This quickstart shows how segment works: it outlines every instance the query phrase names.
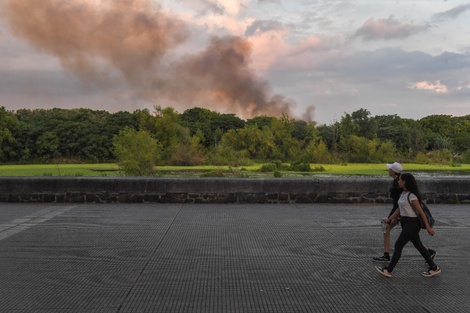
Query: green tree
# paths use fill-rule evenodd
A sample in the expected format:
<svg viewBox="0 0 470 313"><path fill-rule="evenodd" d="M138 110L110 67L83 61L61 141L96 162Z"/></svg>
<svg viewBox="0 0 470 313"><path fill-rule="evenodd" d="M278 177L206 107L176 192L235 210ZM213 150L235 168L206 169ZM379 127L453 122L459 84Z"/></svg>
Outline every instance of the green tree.
<svg viewBox="0 0 470 313"><path fill-rule="evenodd" d="M114 157L112 154L112 140L125 126L136 127L135 117L134 119L130 113L116 113L115 118L109 113L105 111L95 111L88 109L71 109L69 110L56 108L48 110L41 109L31 110L21 110L17 111L18 119L24 122L27 126L25 130L19 137L22 147L23 156L31 161L38 160L51 160L52 156L44 136L56 137L60 140L56 150L53 154L54 158L64 158L69 162L73 160L92 162L99 162L114 161Z"/></svg>
<svg viewBox="0 0 470 313"><path fill-rule="evenodd" d="M452 124L452 117L449 115L430 115L419 120L418 123L425 135L428 145L425 149L429 151L433 150L446 149L453 149L453 143L449 136L453 133L454 126Z"/></svg>
<svg viewBox="0 0 470 313"><path fill-rule="evenodd" d="M335 124L329 125L324 124L317 127L316 128L318 132L318 134L320 138L327 146L329 150L334 155L337 151L337 146L339 138L339 135L340 123L338 122L333 123Z"/></svg>
<svg viewBox="0 0 470 313"><path fill-rule="evenodd" d="M252 125L256 125L260 130L264 128L266 126L270 128L274 120L276 120L276 118L275 117L265 116L258 116L247 120L246 124L250 126Z"/></svg>
<svg viewBox="0 0 470 313"><path fill-rule="evenodd" d="M282 156L275 141L276 140L273 132L269 126L265 125L262 129L258 131L258 144L259 142L257 158L263 160L268 160L272 161L277 160L282 158Z"/></svg>
<svg viewBox="0 0 470 313"><path fill-rule="evenodd" d="M422 128L426 130L430 130L432 133L441 135L442 136L449 136L452 132L453 127L452 122L452 117L449 115L431 115L423 118L418 121Z"/></svg>
<svg viewBox="0 0 470 313"><path fill-rule="evenodd" d="M230 147L236 151L246 151L251 159L256 159L259 157L259 153L261 132L257 127L253 126L248 126L243 128L234 130L230 130L223 136L221 144L225 147Z"/></svg>
<svg viewBox="0 0 470 313"><path fill-rule="evenodd" d="M376 137L376 135L378 128L377 122L372 118L370 116L371 113L367 110L362 108L353 112L351 115L352 120L356 127L354 127L355 132L354 134L361 137L368 139L372 139Z"/></svg>
<svg viewBox="0 0 470 313"><path fill-rule="evenodd" d="M312 156L310 162L317 163L331 163L333 160L333 158L327 147L326 143L322 140L320 140L317 145L312 141L310 144L307 149L308 153Z"/></svg>
<svg viewBox="0 0 470 313"><path fill-rule="evenodd" d="M215 147L220 141L223 134L230 129L236 129L243 128L245 124L243 120L237 117L233 114L222 114L202 108L196 108L198 107L185 110L180 116L181 125L189 129L191 136L195 135L198 131L203 135L201 143L204 147L209 148Z"/></svg>
<svg viewBox="0 0 470 313"><path fill-rule="evenodd" d="M470 164L470 150L468 150L464 152L461 157L461 162L466 164Z"/></svg>
<svg viewBox="0 0 470 313"><path fill-rule="evenodd" d="M452 129L452 133L450 136L452 139L454 149L457 154L461 154L470 149L470 114L465 116L453 117L452 122L453 127Z"/></svg>
<svg viewBox="0 0 470 313"><path fill-rule="evenodd" d="M396 115L383 115L379 116L375 116L374 119L376 123L378 128L377 133L377 138L383 142L389 141L393 143L393 146L397 149L397 153L408 153L410 148L409 144L409 140L407 130L406 121Z"/></svg>
<svg viewBox="0 0 470 313"><path fill-rule="evenodd" d="M370 151L376 148L370 146L370 142L365 138L354 135L350 135L346 141L342 141L342 150L341 152L343 160L348 162L359 163L364 163L369 162L370 158Z"/></svg>
<svg viewBox="0 0 470 313"><path fill-rule="evenodd" d="M17 160L18 156L18 137L20 133L22 133L25 127L25 124L18 120L18 119L13 112L7 111L4 107L0 107L0 161L12 161Z"/></svg>
<svg viewBox="0 0 470 313"><path fill-rule="evenodd" d="M245 163L248 158L255 161L311 162L365 161L378 162L394 159L409 160L418 159L424 162L448 162L453 162L457 159L465 160L463 154L470 149L470 115L457 117L445 115L431 115L420 120L404 119L396 115L386 115L371 117L369 110L361 109L344 115L339 122L317 126L313 123L292 119L284 114L281 118L260 116L244 121L232 114L222 114L201 108L191 108L180 114L173 109L156 106L153 114L146 110L111 113L105 111L85 109L56 109L17 110L15 114L0 107L0 162L14 162L56 161L62 159L66 161L95 162L115 161L113 138L126 127L136 130L146 130L161 146L161 164L200 164L208 162L220 163L224 158L232 163Z"/></svg>
<svg viewBox="0 0 470 313"><path fill-rule="evenodd" d="M239 140L239 136L238 132L241 130L228 130L222 137L219 144L215 147L214 152L210 155L209 160L210 163L216 165L227 165L237 167L243 164L243 159L248 159L249 155L248 151L244 147Z"/></svg>
<svg viewBox="0 0 470 313"><path fill-rule="evenodd" d="M390 160L395 160L399 159L399 155L397 151L393 142L389 140L384 142L380 142L379 145L376 150L376 155L375 153L374 159L378 161L379 162L390 162Z"/></svg>
<svg viewBox="0 0 470 313"><path fill-rule="evenodd" d="M284 162L290 160L298 160L301 155L301 151L302 143L297 140L293 137L294 127L294 121L290 119L286 114L283 114L281 118L274 120L272 124L271 129L274 135L275 144L278 148L280 155L280 160Z"/></svg>
<svg viewBox="0 0 470 313"><path fill-rule="evenodd" d="M52 159L57 156L58 150L60 143L60 141L58 137L55 133L48 131L38 137L36 144L37 153L45 160L49 160Z"/></svg>
<svg viewBox="0 0 470 313"><path fill-rule="evenodd" d="M119 165L127 176L155 176L156 172L155 165L159 157L159 146L156 140L152 137L148 131L142 130L137 131L127 126L124 130L120 131L118 136L113 139L114 153L117 156Z"/></svg>
<svg viewBox="0 0 470 313"><path fill-rule="evenodd" d="M358 136L359 132L359 126L354 121L351 115L347 113L341 118L340 122L340 126L339 131L340 141L348 138L352 135L354 135Z"/></svg>
<svg viewBox="0 0 470 313"><path fill-rule="evenodd" d="M178 143L174 150L175 152L170 159L170 163L174 165L188 166L195 165L200 165L204 163L205 159L202 146L200 143L203 137L202 132L198 132L193 136L191 136L188 129L186 127L184 137L180 143Z"/></svg>
<svg viewBox="0 0 470 313"><path fill-rule="evenodd" d="M181 125L178 112L170 107L162 108L158 106L155 106L155 115L154 119L155 123L155 131L154 136L162 148L161 154L163 163L171 164L171 160L174 160L178 147L186 141L188 136L187 129Z"/></svg>
<svg viewBox="0 0 470 313"><path fill-rule="evenodd" d="M428 138L420 125L417 121L410 119L405 120L404 131L405 129L409 148L409 157L411 158L419 152L424 152L429 145Z"/></svg>
<svg viewBox="0 0 470 313"><path fill-rule="evenodd" d="M203 135L201 138L201 143L206 147L213 147L220 138L215 138L215 129L213 129L213 120L217 118L218 113L203 108L199 108L195 107L184 111L179 117L181 125L189 129L190 135L194 135L198 132Z"/></svg>

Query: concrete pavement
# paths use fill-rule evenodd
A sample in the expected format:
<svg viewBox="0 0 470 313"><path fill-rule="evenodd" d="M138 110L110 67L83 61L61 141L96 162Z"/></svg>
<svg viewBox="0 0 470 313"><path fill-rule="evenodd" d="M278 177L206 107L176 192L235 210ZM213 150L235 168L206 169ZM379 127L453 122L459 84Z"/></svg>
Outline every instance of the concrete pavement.
<svg viewBox="0 0 470 313"><path fill-rule="evenodd" d="M382 253L382 237L380 221L390 210L389 204L278 204L274 205L242 204L1 204L0 210L0 312L271 312L469 312L470 277L468 273L470 254L469 234L470 222L470 208L466 205L429 205L436 219L436 236L432 237L421 231L422 240L438 252L436 263L442 267L442 275L431 278L422 277L419 273L427 268L424 261L411 244L407 246L390 280L375 272L372 257ZM400 230L394 229L392 242Z"/></svg>

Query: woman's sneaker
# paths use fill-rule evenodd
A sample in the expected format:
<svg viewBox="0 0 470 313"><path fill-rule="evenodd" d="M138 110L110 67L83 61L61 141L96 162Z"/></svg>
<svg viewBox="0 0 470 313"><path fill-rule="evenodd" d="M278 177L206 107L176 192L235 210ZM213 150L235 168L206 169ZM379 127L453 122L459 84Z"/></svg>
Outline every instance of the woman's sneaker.
<svg viewBox="0 0 470 313"><path fill-rule="evenodd" d="M377 266L375 266L375 269L381 274L386 277L390 278L392 277L392 273L388 271L389 270L385 267Z"/></svg>
<svg viewBox="0 0 470 313"><path fill-rule="evenodd" d="M437 267L433 269L430 268L429 267L427 271L423 272L422 271L422 275L426 277L430 277L438 275L441 273L441 268L439 266L435 266Z"/></svg>
<svg viewBox="0 0 470 313"><path fill-rule="evenodd" d="M390 256L388 255L383 255L379 257L375 257L372 259L376 262L390 262Z"/></svg>

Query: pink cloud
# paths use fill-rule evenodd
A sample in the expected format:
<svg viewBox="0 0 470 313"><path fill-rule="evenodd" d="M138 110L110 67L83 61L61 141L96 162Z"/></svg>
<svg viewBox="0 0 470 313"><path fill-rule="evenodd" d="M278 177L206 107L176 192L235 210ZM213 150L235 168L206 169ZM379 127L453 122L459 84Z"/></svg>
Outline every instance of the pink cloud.
<svg viewBox="0 0 470 313"><path fill-rule="evenodd" d="M442 85L439 80L434 83L423 81L410 84L409 88L413 89L433 91L437 93L443 93L445 94L449 92L447 86L443 84Z"/></svg>

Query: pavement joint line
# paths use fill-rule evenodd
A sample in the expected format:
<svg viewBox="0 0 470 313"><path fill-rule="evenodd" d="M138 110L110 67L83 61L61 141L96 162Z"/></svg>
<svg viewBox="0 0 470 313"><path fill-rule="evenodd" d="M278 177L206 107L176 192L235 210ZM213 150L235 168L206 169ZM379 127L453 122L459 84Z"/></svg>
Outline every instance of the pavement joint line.
<svg viewBox="0 0 470 313"><path fill-rule="evenodd" d="M62 207L50 207L24 217L19 218L0 225L0 240L2 240L42 223L62 214L76 207L77 206L64 206Z"/></svg>
<svg viewBox="0 0 470 313"><path fill-rule="evenodd" d="M150 263L151 260L153 259L162 243L166 238L175 221L178 217L179 216L184 205L185 204L181 204L177 212L169 225L165 231L165 232L161 239L156 246L152 253L148 258L144 265L132 284L128 291L123 298L117 310L117 313L121 312L121 311L129 298L129 297L135 288L137 283L144 272Z"/></svg>

